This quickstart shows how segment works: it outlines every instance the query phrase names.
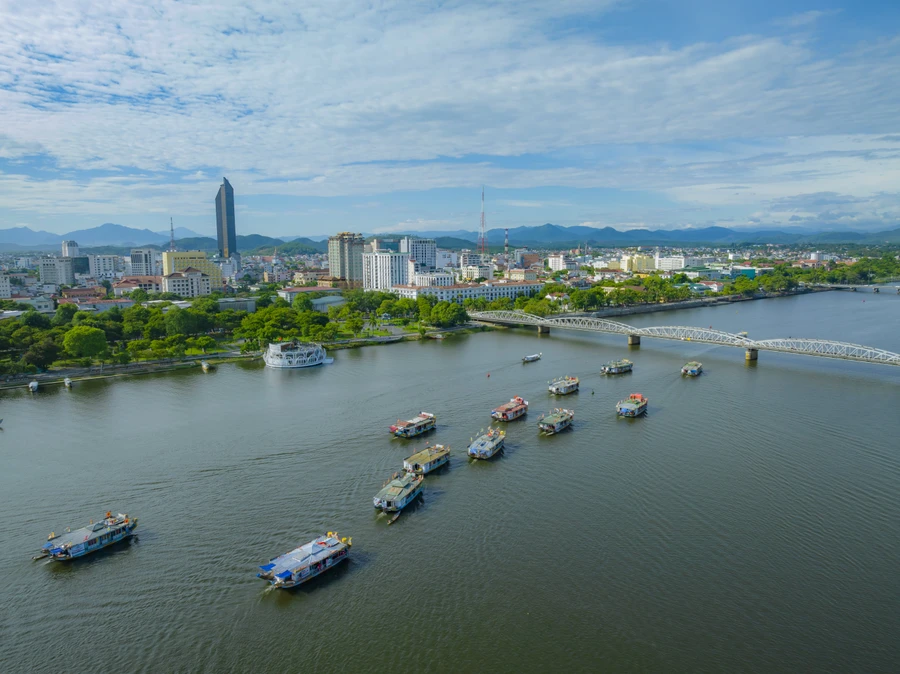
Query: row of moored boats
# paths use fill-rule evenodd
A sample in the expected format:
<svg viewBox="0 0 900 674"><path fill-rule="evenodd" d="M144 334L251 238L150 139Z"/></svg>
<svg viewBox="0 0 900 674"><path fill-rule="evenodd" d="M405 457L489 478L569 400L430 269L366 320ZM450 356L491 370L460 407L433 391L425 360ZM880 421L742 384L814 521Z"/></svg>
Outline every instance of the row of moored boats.
<svg viewBox="0 0 900 674"><path fill-rule="evenodd" d="M277 588L292 588L309 581L348 558L353 540L331 531L299 546L259 567L257 576ZM135 536L138 519L125 514L108 512L96 524L92 519L88 526L58 534L53 531L34 559L48 558L53 561L71 561ZM375 509L393 514L392 523L404 508L422 494L424 479L427 474L449 463L450 447L441 444L427 445L404 460L402 469L388 479L373 499ZM502 429L492 428L470 440L466 455L475 460L491 459L504 448L506 434ZM399 438L413 438L436 428L436 417L433 413L422 412L412 419L391 425L390 432ZM557 408L539 417L538 426L540 434L553 435L569 427L574 419L574 410ZM491 410L491 418L502 423L513 421L527 415L529 403L519 395ZM616 405L619 416L636 417L647 411L648 399L636 392ZM548 382L548 390L554 395L568 395L579 390L579 378L567 375ZM631 371L631 361L621 360L606 364L602 371L608 375ZM681 370L684 375L695 376L702 372L702 364L692 361Z"/></svg>

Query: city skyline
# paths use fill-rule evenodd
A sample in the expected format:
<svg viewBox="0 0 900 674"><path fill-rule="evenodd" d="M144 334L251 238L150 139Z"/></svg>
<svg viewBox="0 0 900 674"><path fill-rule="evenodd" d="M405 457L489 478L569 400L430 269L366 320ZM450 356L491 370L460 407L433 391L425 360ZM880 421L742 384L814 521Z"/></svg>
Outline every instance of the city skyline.
<svg viewBox="0 0 900 674"><path fill-rule="evenodd" d="M723 226L815 226L822 229L891 230L900 220L900 141L896 128L900 102L900 7L889 3L861 6L831 2L684 2L676 6L661 0L541 3L431 3L373 9L364 2L309 2L299 11L262 1L224 13L200 12L188 5L157 0L140 5L111 0L100 15L83 6L11 5L0 11L0 103L4 108L4 128L0 133L0 228L22 226L58 233L114 222L160 232L169 221L213 237L208 197L216 176L226 174L240 187L234 206L244 231L284 236L335 232L478 229L481 185L486 185L488 228L543 224L611 226L618 229ZM272 66L287 49L293 56L289 65Z"/></svg>

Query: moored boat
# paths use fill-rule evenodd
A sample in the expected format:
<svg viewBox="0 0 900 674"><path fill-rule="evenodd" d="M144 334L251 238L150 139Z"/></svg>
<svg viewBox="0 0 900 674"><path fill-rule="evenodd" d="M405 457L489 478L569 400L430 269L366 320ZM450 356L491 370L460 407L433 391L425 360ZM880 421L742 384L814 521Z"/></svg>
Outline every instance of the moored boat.
<svg viewBox="0 0 900 674"><path fill-rule="evenodd" d="M542 353L538 353L536 354L528 355L522 358L522 362L525 363L534 362L540 360L542 356Z"/></svg>
<svg viewBox="0 0 900 674"><path fill-rule="evenodd" d="M702 363L694 361L692 361L685 364L681 371L683 375L693 376L697 376L702 373Z"/></svg>
<svg viewBox="0 0 900 674"><path fill-rule="evenodd" d="M211 367L210 363L204 360L201 360L200 364L203 371L204 372L208 372L210 371L212 366Z"/></svg>
<svg viewBox="0 0 900 674"><path fill-rule="evenodd" d="M390 426L390 432L398 437L408 438L413 437L434 429L436 425L436 415L425 412L421 412L418 416L412 419L404 421L398 420L395 424Z"/></svg>
<svg viewBox="0 0 900 674"><path fill-rule="evenodd" d="M492 410L491 415L495 420L502 421L510 421L520 417L526 414L528 409L528 402L519 396L515 396L508 402Z"/></svg>
<svg viewBox="0 0 900 674"><path fill-rule="evenodd" d="M498 429L491 429L486 433L482 434L471 442L466 453L474 459L489 459L503 449L505 442L505 432Z"/></svg>
<svg viewBox="0 0 900 674"><path fill-rule="evenodd" d="M636 417L642 415L647 411L648 403L648 399L640 393L633 393L626 399L618 402L617 407L617 412L619 416L630 417Z"/></svg>
<svg viewBox="0 0 900 674"><path fill-rule="evenodd" d="M556 408L548 415L542 415L538 423L540 431L548 435L557 433L569 427L574 417L574 411L562 408Z"/></svg>
<svg viewBox="0 0 900 674"><path fill-rule="evenodd" d="M579 377L565 376L552 380L549 384L548 388L550 393L558 395L565 395L579 391Z"/></svg>
<svg viewBox="0 0 900 674"><path fill-rule="evenodd" d="M634 364L628 359L619 359L621 360L610 361L601 367L601 374L617 374L631 372Z"/></svg>
<svg viewBox="0 0 900 674"><path fill-rule="evenodd" d="M448 463L449 461L450 448L440 444L437 444L433 446L429 446L404 460L403 468L408 472L424 475Z"/></svg>
<svg viewBox="0 0 900 674"><path fill-rule="evenodd" d="M72 388L73 383L71 379L67 377L66 377L63 382L65 387L68 388Z"/></svg>
<svg viewBox="0 0 900 674"><path fill-rule="evenodd" d="M295 340L288 342L270 343L263 357L265 363L268 367L286 369L301 368L333 363L334 359L326 356L326 352L322 345L313 343L304 343Z"/></svg>
<svg viewBox="0 0 900 674"><path fill-rule="evenodd" d="M137 523L137 518L132 518L125 514L112 515L111 511L107 512L103 519L95 524L92 520L89 525L72 531L68 530L62 534L51 533L46 544L42 547L39 555L35 559L48 557L56 561L69 561L92 553L133 536Z"/></svg>
<svg viewBox="0 0 900 674"><path fill-rule="evenodd" d="M391 479L385 482L382 488L373 499L373 504L376 509L386 512L398 512L411 502L422 492L423 476L407 472L394 473Z"/></svg>
<svg viewBox="0 0 900 674"><path fill-rule="evenodd" d="M33 393L38 391L39 385L37 381L32 381L27 385L28 389Z"/></svg>
<svg viewBox="0 0 900 674"><path fill-rule="evenodd" d="M348 557L353 539L343 538L336 532L329 532L274 559L267 564L261 566L257 577L264 579L277 588L286 589L302 584L323 573Z"/></svg>

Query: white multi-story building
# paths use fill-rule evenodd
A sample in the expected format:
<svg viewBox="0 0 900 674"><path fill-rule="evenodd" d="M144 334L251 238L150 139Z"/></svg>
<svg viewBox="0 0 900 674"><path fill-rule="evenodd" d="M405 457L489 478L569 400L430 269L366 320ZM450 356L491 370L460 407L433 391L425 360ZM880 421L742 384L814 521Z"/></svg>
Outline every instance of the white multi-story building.
<svg viewBox="0 0 900 674"><path fill-rule="evenodd" d="M153 276L160 275L161 271L161 255L157 250L150 248L132 249L130 252L130 275L139 276Z"/></svg>
<svg viewBox="0 0 900 674"><path fill-rule="evenodd" d="M557 255L550 255L548 258L548 264L552 272L577 269L577 263L572 260L567 256L562 254Z"/></svg>
<svg viewBox="0 0 900 674"><path fill-rule="evenodd" d="M11 284L9 276L6 274L0 274L0 299L7 299L11 297Z"/></svg>
<svg viewBox="0 0 900 674"><path fill-rule="evenodd" d="M120 260L119 256L113 255L104 255L98 254L96 255L88 255L89 271L90 275L96 278L114 278L120 267Z"/></svg>
<svg viewBox="0 0 900 674"><path fill-rule="evenodd" d="M460 268L460 277L464 280L486 279L487 280L493 278L493 264L481 264L465 266Z"/></svg>
<svg viewBox="0 0 900 674"><path fill-rule="evenodd" d="M61 247L62 251L62 257L79 257L79 247L78 243L72 240L62 241Z"/></svg>
<svg viewBox="0 0 900 674"><path fill-rule="evenodd" d="M410 256L406 253L383 251L378 251L363 254L363 289L368 290L388 290L393 286L406 284L408 280Z"/></svg>
<svg viewBox="0 0 900 674"><path fill-rule="evenodd" d="M42 258L39 262L40 279L42 284L49 285L73 285L75 281L73 262L73 258L49 258Z"/></svg>
<svg viewBox="0 0 900 674"><path fill-rule="evenodd" d="M400 240L400 252L408 254L410 259L415 261L424 268L433 269L436 267L436 243L434 239L429 239L409 237L405 237Z"/></svg>
<svg viewBox="0 0 900 674"><path fill-rule="evenodd" d="M480 284L463 284L448 286L432 287L425 287L410 285L395 286L390 290L401 298L406 298L416 301L418 297L427 295L436 297L438 301L452 301L461 303L466 299L484 298L488 302L504 297L514 299L521 295L531 296L545 286L542 282L527 282L491 281Z"/></svg>
<svg viewBox="0 0 900 674"><path fill-rule="evenodd" d="M206 274L195 268L189 267L182 271L176 272L163 276L161 280L162 292L174 293L182 297L197 297L211 294L211 284L210 277Z"/></svg>
<svg viewBox="0 0 900 674"><path fill-rule="evenodd" d="M476 266L482 264L482 254L468 250L462 250L459 255L459 263L460 267Z"/></svg>
<svg viewBox="0 0 900 674"><path fill-rule="evenodd" d="M458 266L458 255L456 252L437 249L436 253L435 266L438 269L443 269Z"/></svg>
<svg viewBox="0 0 900 674"><path fill-rule="evenodd" d="M655 259L656 269L664 271L673 271L682 269L689 267L701 266L703 261L699 258L683 256L660 257L657 252Z"/></svg>
<svg viewBox="0 0 900 674"><path fill-rule="evenodd" d="M414 274L412 278L412 285L423 287L446 286L452 286L455 282L455 278L453 274L446 272L420 272Z"/></svg>

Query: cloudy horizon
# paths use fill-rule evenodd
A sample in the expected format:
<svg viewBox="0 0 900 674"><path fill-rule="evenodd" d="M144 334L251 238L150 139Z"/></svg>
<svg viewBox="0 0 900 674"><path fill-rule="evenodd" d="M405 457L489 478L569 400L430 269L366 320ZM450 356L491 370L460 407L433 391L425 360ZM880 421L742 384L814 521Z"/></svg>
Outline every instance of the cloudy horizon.
<svg viewBox="0 0 900 674"><path fill-rule="evenodd" d="M497 3L306 2L297 10L271 0L238 4L152 0L142 4L111 0L101 5L59 2L0 4L0 107L0 229L23 226L59 234L110 222L162 232L174 223L204 235L214 234L213 198L224 175L235 188L237 232L309 237L346 229L365 232L477 230L484 184L488 228L552 224L661 229L704 226L882 230L896 228L900 217L900 8L802 1L715 3L707 1L615 0Z"/></svg>

